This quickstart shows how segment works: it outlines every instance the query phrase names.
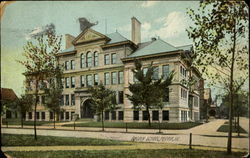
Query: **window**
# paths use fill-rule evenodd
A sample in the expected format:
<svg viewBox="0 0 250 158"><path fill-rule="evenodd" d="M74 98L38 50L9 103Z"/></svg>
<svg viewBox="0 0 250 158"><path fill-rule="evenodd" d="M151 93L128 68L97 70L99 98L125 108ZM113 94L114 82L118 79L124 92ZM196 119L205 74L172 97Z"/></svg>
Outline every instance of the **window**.
<svg viewBox="0 0 250 158"><path fill-rule="evenodd" d="M133 111L133 120L139 120L139 111Z"/></svg>
<svg viewBox="0 0 250 158"><path fill-rule="evenodd" d="M75 61L73 60L71 60L71 69L74 70L75 68Z"/></svg>
<svg viewBox="0 0 250 158"><path fill-rule="evenodd" d="M198 97L196 95L194 98L194 106L197 107L198 107Z"/></svg>
<svg viewBox="0 0 250 158"><path fill-rule="evenodd" d="M87 52L87 58L86 67L91 67L92 65L92 56L91 52Z"/></svg>
<svg viewBox="0 0 250 158"><path fill-rule="evenodd" d="M98 74L94 74L94 85L98 85L99 83Z"/></svg>
<svg viewBox="0 0 250 158"><path fill-rule="evenodd" d="M143 111L143 120L148 120L148 112L147 111Z"/></svg>
<svg viewBox="0 0 250 158"><path fill-rule="evenodd" d="M60 115L62 121L64 118L64 112L61 112Z"/></svg>
<svg viewBox="0 0 250 158"><path fill-rule="evenodd" d="M114 54L111 54L111 64L116 64L117 60L117 56L115 52Z"/></svg>
<svg viewBox="0 0 250 158"><path fill-rule="evenodd" d="M9 110L7 110L6 113L6 118L12 118L12 112ZM32 119L32 118L31 117L31 119Z"/></svg>
<svg viewBox="0 0 250 158"><path fill-rule="evenodd" d="M51 120L55 117L54 116L53 114L55 113L51 112L50 113L50 118Z"/></svg>
<svg viewBox="0 0 250 158"><path fill-rule="evenodd" d="M60 106L64 105L64 95L61 95L60 105L62 105Z"/></svg>
<svg viewBox="0 0 250 158"><path fill-rule="evenodd" d="M96 52L94 52L94 66L98 66L98 53Z"/></svg>
<svg viewBox="0 0 250 158"><path fill-rule="evenodd" d="M143 74L145 77L148 70L148 68L143 68Z"/></svg>
<svg viewBox="0 0 250 158"><path fill-rule="evenodd" d="M169 73L169 65L163 65L162 70L163 79L166 79L168 77Z"/></svg>
<svg viewBox="0 0 250 158"><path fill-rule="evenodd" d="M109 85L110 83L110 77L109 73L104 73L104 75L105 85Z"/></svg>
<svg viewBox="0 0 250 158"><path fill-rule="evenodd" d="M69 95L65 95L66 97L65 105L69 105Z"/></svg>
<svg viewBox="0 0 250 158"><path fill-rule="evenodd" d="M65 81L63 77L61 80L62 82L62 86L61 84L62 88L64 88L64 83L65 85L64 81Z"/></svg>
<svg viewBox="0 0 250 158"><path fill-rule="evenodd" d="M69 63L70 65L69 61L65 61L65 70L69 70L70 68L69 67Z"/></svg>
<svg viewBox="0 0 250 158"><path fill-rule="evenodd" d="M71 105L75 105L75 95L73 94L71 94Z"/></svg>
<svg viewBox="0 0 250 158"><path fill-rule="evenodd" d="M159 111L152 111L152 114L153 120L159 120Z"/></svg>
<svg viewBox="0 0 250 158"><path fill-rule="evenodd" d="M118 72L119 79L118 80L119 84L120 84L124 83L123 72L124 71L119 71L121 72Z"/></svg>
<svg viewBox="0 0 250 158"><path fill-rule="evenodd" d="M42 104L45 104L45 96L41 96L41 100Z"/></svg>
<svg viewBox="0 0 250 158"><path fill-rule="evenodd" d="M29 112L28 114L28 118L31 119L32 119L32 112Z"/></svg>
<svg viewBox="0 0 250 158"><path fill-rule="evenodd" d="M117 73L116 72L112 72L111 74L112 78L112 84L117 84Z"/></svg>
<svg viewBox="0 0 250 158"><path fill-rule="evenodd" d="M151 79L155 80L159 79L159 67L153 67L153 78Z"/></svg>
<svg viewBox="0 0 250 158"><path fill-rule="evenodd" d="M118 94L118 103L120 104L124 103L123 99L124 101L124 96L122 95L124 95L123 91L119 91Z"/></svg>
<svg viewBox="0 0 250 158"><path fill-rule="evenodd" d="M123 120L124 118L124 112L123 111L119 111L118 114L118 120Z"/></svg>
<svg viewBox="0 0 250 158"><path fill-rule="evenodd" d="M163 98L163 102L169 102L169 88L168 88L164 91Z"/></svg>
<svg viewBox="0 0 250 158"><path fill-rule="evenodd" d="M69 112L66 112L66 119L69 120Z"/></svg>
<svg viewBox="0 0 250 158"><path fill-rule="evenodd" d="M106 65L110 64L109 54L105 54L104 57L104 64Z"/></svg>
<svg viewBox="0 0 250 158"><path fill-rule="evenodd" d="M105 120L109 120L109 111L105 111Z"/></svg>
<svg viewBox="0 0 250 158"><path fill-rule="evenodd" d="M38 112L36 112L36 119L40 119L40 113Z"/></svg>
<svg viewBox="0 0 250 158"><path fill-rule="evenodd" d="M66 80L65 84L65 87L68 88L69 88L69 78L68 77L64 79Z"/></svg>
<svg viewBox="0 0 250 158"><path fill-rule="evenodd" d="M182 88L181 89L181 98L187 98L187 90L186 90Z"/></svg>
<svg viewBox="0 0 250 158"><path fill-rule="evenodd" d="M84 68L85 66L85 61L84 54L81 54L81 68Z"/></svg>
<svg viewBox="0 0 250 158"><path fill-rule="evenodd" d="M71 120L73 120L75 112L71 112Z"/></svg>
<svg viewBox="0 0 250 158"><path fill-rule="evenodd" d="M162 110L162 120L169 120L169 111L168 110L164 110L163 112Z"/></svg>
<svg viewBox="0 0 250 158"><path fill-rule="evenodd" d="M182 76L186 77L187 75L187 73L186 69L182 66L180 66L180 72L182 75Z"/></svg>
<svg viewBox="0 0 250 158"><path fill-rule="evenodd" d="M75 88L75 77L71 77L71 88Z"/></svg>
<svg viewBox="0 0 250 158"><path fill-rule="evenodd" d="M181 110L181 121L182 121L186 122L187 120L187 111L185 111Z"/></svg>
<svg viewBox="0 0 250 158"><path fill-rule="evenodd" d="M85 85L85 78L84 77L86 76L81 75L81 80L80 78L81 82L81 87L84 87Z"/></svg>
<svg viewBox="0 0 250 158"><path fill-rule="evenodd" d="M45 112L40 113L42 114L42 120L45 120Z"/></svg>
<svg viewBox="0 0 250 158"><path fill-rule="evenodd" d="M92 86L92 75L87 75L87 84L86 82L87 86Z"/></svg>
<svg viewBox="0 0 250 158"><path fill-rule="evenodd" d="M111 114L112 120L116 120L116 111L112 111Z"/></svg>

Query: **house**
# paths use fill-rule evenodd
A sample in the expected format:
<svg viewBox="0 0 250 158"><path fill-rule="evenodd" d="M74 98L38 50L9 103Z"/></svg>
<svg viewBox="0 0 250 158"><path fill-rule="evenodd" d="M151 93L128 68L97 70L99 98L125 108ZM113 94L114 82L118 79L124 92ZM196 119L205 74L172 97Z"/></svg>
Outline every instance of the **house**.
<svg viewBox="0 0 250 158"><path fill-rule="evenodd" d="M4 107L2 105L8 105L8 103L9 103L17 99L18 99L18 98L13 90L8 88L1 88L1 104L2 108ZM17 118L18 116L18 114L15 109L10 109L12 108L8 107L5 114L4 113L3 118L9 118L7 119L13 118ZM5 109L3 109L1 109L3 110Z"/></svg>
<svg viewBox="0 0 250 158"><path fill-rule="evenodd" d="M69 34L65 34L66 49L57 54L60 64L64 65L63 80L64 85L63 94L61 98L61 106L64 110L60 115L60 120L71 120L73 115L77 114L81 118L94 118L95 116L91 109L90 101L90 96L87 86L97 85L101 82L109 89L116 91L116 99L118 103L119 109L115 111L105 111L104 118L110 121L124 121L128 122L137 121L146 121L146 114L144 110L136 111L132 108L133 106L125 94L129 93L128 87L130 83L134 82L133 72L131 71L134 66L134 59L141 59L145 71L152 61L155 68L154 78L158 78L162 76L167 76L170 71L175 71L173 82L168 91L169 97L164 98L164 106L163 110L155 109L150 110L152 121L164 121L175 122L198 121L200 117L200 81L202 81L201 75L198 70L194 68L190 68L190 64L186 59L190 58L191 49L192 45L189 45L176 47L159 38L153 38L149 41L145 42L141 42L141 22L132 16L131 21L132 27L131 40L127 39L118 32L111 33L105 35L90 28L86 28L76 37ZM43 113L44 118L38 118L38 120L49 120L54 113L47 111L43 104L44 96L40 95L40 104L38 107L38 113ZM192 76L198 82L190 88L181 81L187 79ZM31 111L27 118L28 119L33 119Z"/></svg>

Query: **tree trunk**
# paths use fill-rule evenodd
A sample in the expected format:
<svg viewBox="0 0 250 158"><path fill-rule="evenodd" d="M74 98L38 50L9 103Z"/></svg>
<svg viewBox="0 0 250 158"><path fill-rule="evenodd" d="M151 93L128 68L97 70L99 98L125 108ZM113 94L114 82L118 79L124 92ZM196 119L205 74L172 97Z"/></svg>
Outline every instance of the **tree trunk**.
<svg viewBox="0 0 250 158"><path fill-rule="evenodd" d="M104 131L104 121L103 114L103 110L101 114L102 120L102 131Z"/></svg>
<svg viewBox="0 0 250 158"><path fill-rule="evenodd" d="M236 18L234 22L233 35L233 44L232 55L230 71L231 71L230 78L230 98L229 115L229 127L228 136L227 149L227 153L230 154L231 154L232 142L232 113L234 100L233 95L234 97L233 85L234 79L233 81L234 73L234 69L235 55L236 39Z"/></svg>
<svg viewBox="0 0 250 158"><path fill-rule="evenodd" d="M54 117L54 130L55 128L55 110L53 115Z"/></svg>
<svg viewBox="0 0 250 158"><path fill-rule="evenodd" d="M21 128L23 128L23 114L21 112Z"/></svg>
<svg viewBox="0 0 250 158"><path fill-rule="evenodd" d="M238 114L237 119L237 128L238 136L240 136L240 126L239 123L240 119L239 115L240 117L239 112L238 110L237 116Z"/></svg>
<svg viewBox="0 0 250 158"><path fill-rule="evenodd" d="M39 100L38 95L38 87L39 77L36 77L35 86L35 100L34 115L34 139L37 140L37 135L36 126L36 122L37 116L36 115L38 100Z"/></svg>
<svg viewBox="0 0 250 158"><path fill-rule="evenodd" d="M148 124L150 128L151 126L150 113L148 107L147 105L147 107L148 119Z"/></svg>

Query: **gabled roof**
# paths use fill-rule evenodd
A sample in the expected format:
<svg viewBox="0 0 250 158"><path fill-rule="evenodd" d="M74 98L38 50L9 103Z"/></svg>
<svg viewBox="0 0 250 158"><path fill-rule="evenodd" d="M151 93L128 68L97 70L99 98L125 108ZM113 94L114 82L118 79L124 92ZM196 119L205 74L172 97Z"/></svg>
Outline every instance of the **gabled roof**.
<svg viewBox="0 0 250 158"><path fill-rule="evenodd" d="M123 36L119 33L118 32L114 32L114 33L107 34L106 36L110 38L111 39L108 43L107 41L107 44L120 43L118 42L128 41L128 39Z"/></svg>
<svg viewBox="0 0 250 158"><path fill-rule="evenodd" d="M143 48L139 49L138 49L133 53L129 56L128 57L128 58L132 57L136 57L150 55L161 53L168 52L176 51L180 50L175 47L160 39L157 39L157 40L150 42L152 43L147 43Z"/></svg>
<svg viewBox="0 0 250 158"><path fill-rule="evenodd" d="M17 99L17 97L15 93L12 89L6 88L1 88L1 100L13 100Z"/></svg>

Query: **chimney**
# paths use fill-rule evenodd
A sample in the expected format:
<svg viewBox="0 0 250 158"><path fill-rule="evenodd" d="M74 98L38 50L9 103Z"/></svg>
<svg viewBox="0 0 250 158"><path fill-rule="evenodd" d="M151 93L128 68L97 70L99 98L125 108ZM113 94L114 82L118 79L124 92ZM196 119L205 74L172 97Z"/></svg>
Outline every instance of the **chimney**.
<svg viewBox="0 0 250 158"><path fill-rule="evenodd" d="M67 49L73 46L72 42L75 38L75 37L69 34L65 34L65 49Z"/></svg>
<svg viewBox="0 0 250 158"><path fill-rule="evenodd" d="M131 34L132 42L134 42L136 44L141 43L141 24L139 20L134 17L131 18L132 30Z"/></svg>

